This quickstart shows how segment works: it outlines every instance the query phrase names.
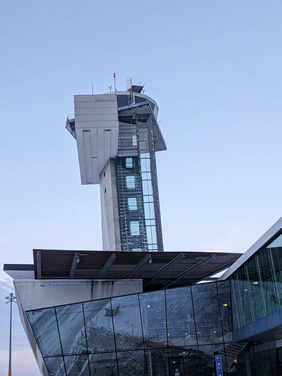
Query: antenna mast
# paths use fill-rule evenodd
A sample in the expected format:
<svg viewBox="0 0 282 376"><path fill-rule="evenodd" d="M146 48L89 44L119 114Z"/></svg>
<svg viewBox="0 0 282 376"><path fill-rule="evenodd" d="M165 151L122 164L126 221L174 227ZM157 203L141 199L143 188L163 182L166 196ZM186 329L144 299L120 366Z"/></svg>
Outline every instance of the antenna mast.
<svg viewBox="0 0 282 376"><path fill-rule="evenodd" d="M116 73L113 73L114 81L114 87L115 93L117 91L116 86Z"/></svg>

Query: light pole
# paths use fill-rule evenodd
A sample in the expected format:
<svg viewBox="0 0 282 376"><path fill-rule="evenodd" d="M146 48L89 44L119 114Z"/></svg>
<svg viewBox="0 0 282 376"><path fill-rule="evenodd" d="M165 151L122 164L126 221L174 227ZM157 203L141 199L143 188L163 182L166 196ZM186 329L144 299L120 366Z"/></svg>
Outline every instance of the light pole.
<svg viewBox="0 0 282 376"><path fill-rule="evenodd" d="M16 303L16 298L13 293L9 293L11 294L5 298L9 300L5 303L10 303L10 322L9 339L9 361L8 372L8 376L12 376L11 363L12 342L12 303Z"/></svg>

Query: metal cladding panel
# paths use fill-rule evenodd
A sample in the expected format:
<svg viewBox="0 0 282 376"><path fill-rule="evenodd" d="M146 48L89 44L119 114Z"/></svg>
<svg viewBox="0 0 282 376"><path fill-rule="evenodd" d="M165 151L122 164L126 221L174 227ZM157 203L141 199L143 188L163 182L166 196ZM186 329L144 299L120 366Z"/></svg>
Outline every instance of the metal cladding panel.
<svg viewBox="0 0 282 376"><path fill-rule="evenodd" d="M99 184L100 180L99 176L102 170L109 159L116 157L118 146L118 129L119 129L116 94L105 94L101 95L79 95L74 97L75 115L75 122L77 138L77 144L82 184Z"/></svg>

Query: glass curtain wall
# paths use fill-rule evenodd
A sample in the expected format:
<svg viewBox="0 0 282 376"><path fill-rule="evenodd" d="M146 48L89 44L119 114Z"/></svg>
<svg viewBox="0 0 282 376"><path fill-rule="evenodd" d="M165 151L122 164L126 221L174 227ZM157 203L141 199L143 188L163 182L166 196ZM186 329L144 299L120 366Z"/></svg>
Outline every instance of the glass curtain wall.
<svg viewBox="0 0 282 376"><path fill-rule="evenodd" d="M241 328L273 313L282 309L282 235L279 235L275 240L261 249L231 276L232 296L233 320L234 330Z"/></svg>
<svg viewBox="0 0 282 376"><path fill-rule="evenodd" d="M119 206L121 237L121 247L122 251L163 251L160 212L158 193L154 144L152 125L152 115L148 114L139 115L135 114L131 116L119 116L119 136L118 157L116 158L117 180L117 189Z"/></svg>
<svg viewBox="0 0 282 376"><path fill-rule="evenodd" d="M55 307L27 312L27 316L50 376L131 376L169 376L214 375L214 354L220 354L225 376L234 362L227 355L227 349L232 343L231 334L232 330L231 321L230 292L229 281L215 283L203 284L179 288L132 295Z"/></svg>

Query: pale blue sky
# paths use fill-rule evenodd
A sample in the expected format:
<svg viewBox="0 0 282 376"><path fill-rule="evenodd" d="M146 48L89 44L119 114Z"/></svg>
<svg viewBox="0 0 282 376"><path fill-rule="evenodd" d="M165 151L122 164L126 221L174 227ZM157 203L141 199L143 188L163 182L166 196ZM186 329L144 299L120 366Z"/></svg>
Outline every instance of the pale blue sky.
<svg viewBox="0 0 282 376"><path fill-rule="evenodd" d="M282 85L282 4L280 0L213 0L137 1L73 0L25 1L1 2L0 23L0 87L1 103L0 174L1 178L0 263L32 263L32 248L101 249L99 189L95 186L81 186L79 174L75 142L64 128L66 116L73 112L73 95L91 93L92 82L96 93L108 92L108 86L113 84L112 73L117 73L117 86L120 91L126 88L126 78L131 77L135 83L145 83L145 93L156 100L160 108L160 125L167 143L168 150L158 154L158 173L165 249L170 250L219 250L243 252L282 215L281 195ZM3 299L11 287L1 271L1 329L7 325L8 311ZM15 346L19 355L28 348L15 314ZM0 330L0 352L8 347L7 330ZM39 372L26 366L21 371L21 376L38 376ZM6 374L5 359L1 356L0 372L0 376ZM16 367L20 362L20 355L14 361Z"/></svg>

